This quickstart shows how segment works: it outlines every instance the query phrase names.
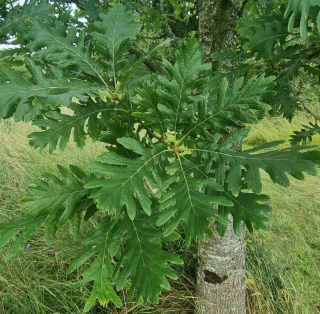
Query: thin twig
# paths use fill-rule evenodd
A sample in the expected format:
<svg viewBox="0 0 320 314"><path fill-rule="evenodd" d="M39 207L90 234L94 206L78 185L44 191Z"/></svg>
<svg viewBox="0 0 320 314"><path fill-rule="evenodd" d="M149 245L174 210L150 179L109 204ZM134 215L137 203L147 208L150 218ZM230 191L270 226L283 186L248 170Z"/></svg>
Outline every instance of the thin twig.
<svg viewBox="0 0 320 314"><path fill-rule="evenodd" d="M145 130L146 130L148 135L149 135L150 138L155 138L160 142L167 146L172 147L172 145L162 137L156 133L150 128L144 125L144 123L140 120L138 118L138 123L140 123Z"/></svg>

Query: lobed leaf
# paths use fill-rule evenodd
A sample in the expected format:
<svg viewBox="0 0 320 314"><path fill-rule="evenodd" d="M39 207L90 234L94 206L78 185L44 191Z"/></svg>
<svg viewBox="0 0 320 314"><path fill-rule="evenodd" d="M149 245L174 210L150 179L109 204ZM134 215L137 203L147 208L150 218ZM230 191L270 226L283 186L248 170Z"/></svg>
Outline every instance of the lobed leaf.
<svg viewBox="0 0 320 314"><path fill-rule="evenodd" d="M286 18L291 14L288 24L288 29L290 33L293 30L295 22L296 17L300 16L300 34L302 39L306 39L308 30L308 22L309 12L311 8L316 9L319 15L320 4L320 0L288 0L288 6L284 16Z"/></svg>
<svg viewBox="0 0 320 314"><path fill-rule="evenodd" d="M229 221L223 218L213 209L213 204L228 206L232 206L234 204L222 196L211 196L201 193L201 189L206 188L211 189L211 188L220 190L219 186L215 184L215 180L209 180L201 181L194 178L193 173L198 165L184 158L174 162L175 174L165 181L162 187L168 189L162 197L160 201L160 210L161 212L157 221L157 225L165 225L164 236L170 235L177 227L181 220L185 227L185 237L186 245L189 246L192 240L196 241L198 240L205 241L205 234L213 235L212 231L210 227L212 219L220 220L223 224Z"/></svg>
<svg viewBox="0 0 320 314"><path fill-rule="evenodd" d="M202 89L205 85L207 80L203 79L197 80L201 74L203 74L210 69L211 65L209 64L202 64L204 54L200 52L199 45L196 39L192 38L182 47L180 51L177 51L175 57L176 61L174 66L167 60L163 60L163 66L170 76L168 77L160 75L157 77L162 88L157 90L161 102L157 105L159 110L165 118L166 128L176 133L181 131L181 127L185 122L186 120L194 115L196 111L198 101L203 100L203 96L194 94L194 89L197 88Z"/></svg>
<svg viewBox="0 0 320 314"><path fill-rule="evenodd" d="M33 120L41 115L41 113L50 110L54 110L60 106L67 106L71 103L73 98L83 101L88 101L90 96L94 96L98 89L97 87L87 82L76 80L69 80L65 78L57 78L45 76L40 67L36 65L34 61L26 58L25 62L28 70L32 77L32 82L25 79L19 73L7 68L3 68L2 71L10 81L6 83L0 84L0 94L1 98L0 109L0 117L8 118L14 115L16 121L24 120L27 121Z"/></svg>
<svg viewBox="0 0 320 314"><path fill-rule="evenodd" d="M55 64L60 68L83 72L98 78L104 85L107 85L102 77L102 70L99 64L92 59L90 46L85 48L84 37L84 33L82 30L77 37L78 30L74 27L69 27L67 33L65 26L60 22L57 23L55 29L51 28L45 23L38 20L30 20L32 41L26 45L28 49L35 52L33 58L44 59Z"/></svg>
<svg viewBox="0 0 320 314"><path fill-rule="evenodd" d="M257 195L252 193L248 193L240 192L236 197L228 192L224 192L223 195L233 202L234 206L229 207L219 206L219 214L227 218L230 213L233 217L233 227L234 231L237 236L241 236L242 231L243 229L242 222L245 222L246 226L250 232L253 232L253 227L258 230L260 229L267 230L266 223L270 222L268 218L263 215L266 213L272 211L272 207L269 205L271 200L269 196L265 195ZM226 230L226 225L216 221L217 229L220 235L224 237Z"/></svg>
<svg viewBox="0 0 320 314"><path fill-rule="evenodd" d="M133 221L127 216L122 220L118 228L123 237L127 237L127 242L125 245L125 249L120 259L117 264L116 269L119 273L116 282L118 290L123 289L127 279L130 275L132 282L129 292L129 298L133 298L136 289L137 293L136 299L138 303L141 300L145 302L149 300L154 303L158 303L158 296L162 288L170 291L170 285L166 277L177 279L178 277L174 271L169 267L168 262L175 264L183 264L182 260L177 256L162 249L161 240L162 232L154 227L153 223L153 219L144 214L139 214Z"/></svg>
<svg viewBox="0 0 320 314"><path fill-rule="evenodd" d="M108 119L117 109L112 106L108 106L103 103L96 103L88 101L86 105L82 104L78 105L74 104L68 107L74 111L73 115L63 114L56 111L52 111L45 113L46 119L41 119L32 123L32 124L40 127L45 130L38 132L34 132L29 135L30 140L29 144L35 148L40 148L41 152L46 146L49 146L49 152L52 153L56 148L59 140L59 148L62 152L66 147L73 129L73 137L78 147L84 147L87 134L94 140L98 140L100 133L100 128L106 125ZM87 130L85 130L85 126L87 126Z"/></svg>
<svg viewBox="0 0 320 314"><path fill-rule="evenodd" d="M8 41L7 34L13 35L17 34L19 35L25 33L25 20L29 18L38 18L43 20L52 16L53 10L52 6L46 1L30 0L26 0L22 6L18 5L14 6L12 10L7 14L5 18L0 20L0 37L5 37L1 41L2 44L6 44Z"/></svg>
<svg viewBox="0 0 320 314"><path fill-rule="evenodd" d="M89 172L105 176L105 178L94 180L85 185L88 188L102 187L92 197L96 198L98 203L98 208L108 212L110 214L114 214L118 217L121 214L122 208L125 204L129 217L133 220L135 217L137 208L135 200L137 198L145 212L151 216L151 195L157 196L162 181L155 171L154 166L158 163L161 156L167 152L166 148L161 144L155 145L152 150L145 149L138 141L128 138L121 138L116 141L127 149L143 156L135 159L129 159L112 152L108 152L103 154L98 157L96 162L87 168Z"/></svg>
<svg viewBox="0 0 320 314"><path fill-rule="evenodd" d="M40 180L36 181L29 187L29 191L21 202L26 213L26 218L16 221L11 221L0 225L0 251L3 251L5 247L15 235L20 234L14 239L7 252L6 258L12 258L25 248L30 238L35 232L43 224L47 226L45 238L48 243L51 243L53 239L58 227L65 223L77 212L84 211L91 203L83 203L90 191L84 189L83 185L91 178L75 166L70 166L70 170L59 165L57 168L65 180L60 180L57 176L46 174L46 180Z"/></svg>
<svg viewBox="0 0 320 314"><path fill-rule="evenodd" d="M140 30L140 25L136 23L136 18L131 12L127 10L125 6L121 4L116 4L110 8L107 15L100 14L101 22L95 22L94 24L97 30L98 31L91 34L93 39L101 46L101 53L108 59L105 63L105 65L110 72L109 76L114 78L118 77L125 63L124 56L128 51L130 47L130 40L134 39Z"/></svg>
<svg viewBox="0 0 320 314"><path fill-rule="evenodd" d="M195 154L198 154L198 158L202 158L205 160L207 172L214 168L215 176L218 182L222 184L227 183L228 189L233 195L237 195L245 183L246 188L251 189L255 194L260 194L262 189L260 170L261 169L268 173L273 182L277 183L283 186L289 186L288 174L299 180L304 180L304 172L311 175L317 175L317 163L303 151L310 148L302 147L292 147L281 149L265 151L268 149L278 147L279 142L273 142L263 146L240 152L236 152L229 150L220 149L219 145L203 143L199 144ZM243 174L242 170L243 168L247 170Z"/></svg>

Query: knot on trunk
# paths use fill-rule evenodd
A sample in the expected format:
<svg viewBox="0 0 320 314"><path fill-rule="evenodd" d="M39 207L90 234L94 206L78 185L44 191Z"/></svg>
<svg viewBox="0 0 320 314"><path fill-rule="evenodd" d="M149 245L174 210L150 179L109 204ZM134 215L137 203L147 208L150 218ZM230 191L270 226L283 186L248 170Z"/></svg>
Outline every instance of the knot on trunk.
<svg viewBox="0 0 320 314"><path fill-rule="evenodd" d="M229 276L225 275L221 277L217 274L208 270L204 270L205 278L205 282L207 282L213 284L220 284L225 281L228 277Z"/></svg>

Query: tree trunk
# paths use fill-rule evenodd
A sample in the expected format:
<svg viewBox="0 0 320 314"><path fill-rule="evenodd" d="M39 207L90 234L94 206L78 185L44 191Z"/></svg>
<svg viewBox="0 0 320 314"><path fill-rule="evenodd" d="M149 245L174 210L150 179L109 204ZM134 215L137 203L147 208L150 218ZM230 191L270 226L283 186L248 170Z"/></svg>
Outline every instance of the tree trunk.
<svg viewBox="0 0 320 314"><path fill-rule="evenodd" d="M199 243L199 263L197 277L197 293L198 299L196 312L203 314L246 314L245 265L245 234L244 229L241 237L238 237L234 234L232 224L230 224L225 235L222 239L216 231L213 237L207 236L205 243ZM206 53L208 60L213 52L225 49L235 49L236 45L236 37L235 28L242 9L239 4L239 0L203 0L199 17L199 38L202 48ZM213 70L220 70L222 64L216 62L213 66ZM239 142L232 150L240 151L243 146ZM228 218L232 221L232 215ZM213 223L212 227L215 232L214 224Z"/></svg>

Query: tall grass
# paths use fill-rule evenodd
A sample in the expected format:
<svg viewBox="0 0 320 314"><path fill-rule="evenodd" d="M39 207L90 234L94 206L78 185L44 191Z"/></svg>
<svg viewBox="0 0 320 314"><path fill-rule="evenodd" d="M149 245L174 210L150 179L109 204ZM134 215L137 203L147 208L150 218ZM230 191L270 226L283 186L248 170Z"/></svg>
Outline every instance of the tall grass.
<svg viewBox="0 0 320 314"><path fill-rule="evenodd" d="M294 117L291 123L279 116L273 117L267 116L259 123L253 126L251 131L248 137L245 142L245 146L251 146L249 147L260 145L274 141L284 140L288 141L293 133L293 131L297 131L301 130L301 125L308 125L310 120L311 119L302 112L298 112ZM309 144L314 145L320 145L320 136L318 133Z"/></svg>
<svg viewBox="0 0 320 314"><path fill-rule="evenodd" d="M271 216L270 232L257 232L247 237L247 309L249 314L276 314L280 313L309 314L318 313L316 305L320 303L320 276L319 272L320 260L320 193L319 178L309 177L303 182L293 180L290 189L285 189L274 184L264 175L265 182L264 192L272 196L274 211ZM49 248L42 239L43 230L34 235L30 241L30 249L11 261L7 261L0 254L0 314L67 313L82 313L85 298L89 296L90 286L75 289L68 283L78 279L81 275L82 269L70 276L66 276L66 269L72 258L82 250L82 240L75 242L68 233L67 226L59 231L53 244ZM33 178L41 176L41 173L56 171L56 164L75 164L83 167L89 163L104 149L102 145L89 142L84 149L79 149L71 142L64 153L56 152L51 155L46 151L42 153L29 147L26 135L35 130L30 125L7 120L0 122L0 136L2 143L0 147L0 223L23 215L17 201L22 197ZM171 291L162 293L158 305L136 305L127 299L125 292L121 295L125 304L120 310L113 307L103 308L97 305L90 313L122 313L154 313L158 314L171 313L192 313L195 294L195 270L197 258L195 245L187 250L182 241L168 248L172 251L181 254L185 262L185 266L176 268L180 278L177 282L173 282ZM263 119L260 125L255 126L250 134L245 146L252 146L269 141L289 138L293 128L282 118ZM86 224L83 230L83 237L95 227L95 221ZM294 130L306 117L298 115L293 126Z"/></svg>
<svg viewBox="0 0 320 314"><path fill-rule="evenodd" d="M319 313L320 304L320 192L319 177L309 177L303 182L293 179L289 189L274 185L269 178L263 176L265 183L263 193L271 195L274 209L270 216L271 224L268 232L257 232L247 240L247 247L248 305L249 313L267 313L304 314Z"/></svg>
<svg viewBox="0 0 320 314"><path fill-rule="evenodd" d="M305 181L298 181L291 177L291 186L286 188L273 184L269 177L262 173L264 184L263 193L271 195L274 210L270 215L271 224L268 232L257 232L253 235L249 235L247 241L247 295L248 313L253 314L263 313L268 314L304 314L319 313L320 309L320 240L319 236L320 226L320 192L319 177L308 176ZM296 114L291 124L286 120L280 117L266 117L258 124L253 127L243 146L250 147L278 140L289 140L294 130L299 130L303 124L308 124L308 117L301 112ZM310 144L320 146L320 135L316 135Z"/></svg>

